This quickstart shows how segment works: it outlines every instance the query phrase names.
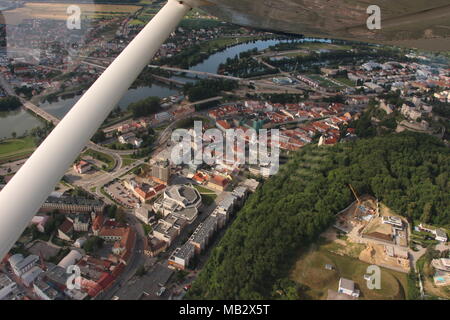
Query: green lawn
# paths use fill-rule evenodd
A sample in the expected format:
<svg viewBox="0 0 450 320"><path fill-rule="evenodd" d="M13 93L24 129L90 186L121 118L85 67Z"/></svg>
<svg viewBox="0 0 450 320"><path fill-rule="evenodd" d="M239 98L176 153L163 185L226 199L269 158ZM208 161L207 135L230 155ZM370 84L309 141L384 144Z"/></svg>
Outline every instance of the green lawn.
<svg viewBox="0 0 450 320"><path fill-rule="evenodd" d="M328 289L337 290L340 276L354 281L361 292L360 299L367 299L371 300L386 299L400 300L406 298L407 282L406 274L383 268L381 268L381 289L377 290L371 290L367 287L367 283L363 278L369 264L347 256L343 256L332 253L323 247L316 249L302 255L297 262L291 274L291 279L308 287L307 294L313 299L327 299ZM324 268L325 264L330 264L334 266L335 270L327 270Z"/></svg>
<svg viewBox="0 0 450 320"><path fill-rule="evenodd" d="M121 156L122 160L122 168L127 166L135 162L137 160L130 157L126 156Z"/></svg>
<svg viewBox="0 0 450 320"><path fill-rule="evenodd" d="M233 37L220 38L209 41L202 42L200 51L205 51L206 53L209 49L212 50L217 49L217 50L225 48L225 47L240 44L249 41L258 40L263 38L259 36L245 36L247 37L231 38Z"/></svg>
<svg viewBox="0 0 450 320"><path fill-rule="evenodd" d="M196 188L200 193L214 193L214 191L205 187L204 187L200 185L193 185L195 189Z"/></svg>
<svg viewBox="0 0 450 320"><path fill-rule="evenodd" d="M347 78L336 78L335 80L346 85L351 87L355 87L356 85L355 81L351 80Z"/></svg>
<svg viewBox="0 0 450 320"><path fill-rule="evenodd" d="M9 160L13 160L23 158L31 154L35 149L35 145L33 137L29 136L28 137L17 139L8 139L0 141L0 162L5 162Z"/></svg>
<svg viewBox="0 0 450 320"><path fill-rule="evenodd" d="M106 164L106 168L101 168L104 169L106 171L111 171L114 167L115 166L115 162L114 158L107 154L97 151L91 149L87 149L83 154L83 155L87 155L91 156L96 159Z"/></svg>
<svg viewBox="0 0 450 320"><path fill-rule="evenodd" d="M342 88L345 86L339 86L335 84L329 80L319 75L309 75L308 77L319 82L322 87L329 88Z"/></svg>
<svg viewBox="0 0 450 320"><path fill-rule="evenodd" d="M203 204L207 206L211 205L217 197L217 195L215 194L201 194Z"/></svg>

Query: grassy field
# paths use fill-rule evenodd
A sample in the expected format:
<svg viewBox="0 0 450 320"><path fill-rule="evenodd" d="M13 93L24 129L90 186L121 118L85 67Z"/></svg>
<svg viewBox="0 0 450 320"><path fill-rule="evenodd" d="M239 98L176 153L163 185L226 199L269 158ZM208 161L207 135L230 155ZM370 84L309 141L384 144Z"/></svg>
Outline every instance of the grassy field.
<svg viewBox="0 0 450 320"><path fill-rule="evenodd" d="M355 81L353 81L347 78L336 78L335 80L348 86L355 87L356 85Z"/></svg>
<svg viewBox="0 0 450 320"><path fill-rule="evenodd" d="M106 168L101 168L107 171L111 171L114 167L116 163L115 162L115 161L110 155L97 151L91 149L87 149L83 154L83 155L87 155L91 156L96 159L106 164Z"/></svg>
<svg viewBox="0 0 450 320"><path fill-rule="evenodd" d="M194 189L195 187L199 192L201 195L203 204L207 206L211 205L215 200L217 197L217 196L214 191L199 185L194 185Z"/></svg>
<svg viewBox="0 0 450 320"><path fill-rule="evenodd" d="M34 151L36 147L32 136L18 139L10 139L4 140L0 142L0 164L8 161L16 160L27 157Z"/></svg>
<svg viewBox="0 0 450 320"><path fill-rule="evenodd" d="M203 204L205 204L207 206L211 205L217 197L217 195L215 194L211 194L212 193L208 194L201 194Z"/></svg>
<svg viewBox="0 0 450 320"><path fill-rule="evenodd" d="M336 88L341 89L345 87L343 86L339 86L325 78L320 75L315 75L309 75L308 77L319 82L322 87L329 88Z"/></svg>
<svg viewBox="0 0 450 320"><path fill-rule="evenodd" d="M122 160L122 168L127 166L135 162L137 160L130 157L126 156L121 156Z"/></svg>
<svg viewBox="0 0 450 320"><path fill-rule="evenodd" d="M215 192L205 187L198 185L194 185L194 189L195 188L201 193L213 193Z"/></svg>
<svg viewBox="0 0 450 320"><path fill-rule="evenodd" d="M228 46L230 46L240 44L248 41L259 40L262 38L259 36L248 36L246 37L233 38L229 37L225 38L220 38L209 41L206 41L201 44L201 51L216 50L224 48Z"/></svg>
<svg viewBox="0 0 450 320"><path fill-rule="evenodd" d="M19 23L25 19L35 19L66 20L69 15L67 13L67 8L73 4L67 3L26 3L24 7L6 11L6 14L10 24ZM80 7L82 17L87 17L92 18L106 15L111 16L121 15L134 13L142 7L135 5L98 4L74 4Z"/></svg>
<svg viewBox="0 0 450 320"><path fill-rule="evenodd" d="M369 265L357 259L346 256L335 254L327 250L326 246L321 246L317 248L313 248L307 253L303 254L297 262L291 273L292 280L308 287L306 294L313 299L327 299L328 289L337 290L340 276L354 281L361 292L360 299L378 300L381 299L395 299L393 300L405 299L406 295L405 291L407 287L406 274L401 273L381 268L381 290L369 290L363 277ZM330 264L334 266L334 270L327 270L324 268L325 264Z"/></svg>

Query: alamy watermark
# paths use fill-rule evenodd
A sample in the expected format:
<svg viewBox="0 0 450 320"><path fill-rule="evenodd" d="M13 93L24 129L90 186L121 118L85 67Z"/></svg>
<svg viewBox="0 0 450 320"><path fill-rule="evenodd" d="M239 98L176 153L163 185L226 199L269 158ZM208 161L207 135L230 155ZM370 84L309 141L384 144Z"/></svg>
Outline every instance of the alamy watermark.
<svg viewBox="0 0 450 320"><path fill-rule="evenodd" d="M370 30L380 30L381 28L381 9L379 6L375 5L370 5L367 9L366 11L369 16L366 22L367 28Z"/></svg>
<svg viewBox="0 0 450 320"><path fill-rule="evenodd" d="M66 285L67 289L72 290L77 289L75 290L80 290L81 288L81 279L82 279L81 275L81 271L78 265L71 265L67 267L66 273L71 275L67 278L66 283Z"/></svg>
<svg viewBox="0 0 450 320"><path fill-rule="evenodd" d="M368 289L372 290L376 289L377 290L381 289L381 270L379 266L375 265L371 265L367 267L366 274L364 277L367 282L367 285Z"/></svg>
<svg viewBox="0 0 450 320"><path fill-rule="evenodd" d="M203 134L203 125L201 121L194 121L194 130L180 129L174 130L171 138L175 145L172 150L171 155L171 161L176 165L184 164L189 165L194 165L207 164L211 166L221 164L237 167L244 164L255 165L269 168L269 175L277 174L279 167L279 145L280 137L278 129L261 129L257 131L254 129L247 129L245 132L241 129L227 129L223 131L216 128L207 129Z"/></svg>
<svg viewBox="0 0 450 320"><path fill-rule="evenodd" d="M66 12L69 16L66 21L66 25L69 30L80 30L81 28L81 8L77 5L71 5L67 8Z"/></svg>

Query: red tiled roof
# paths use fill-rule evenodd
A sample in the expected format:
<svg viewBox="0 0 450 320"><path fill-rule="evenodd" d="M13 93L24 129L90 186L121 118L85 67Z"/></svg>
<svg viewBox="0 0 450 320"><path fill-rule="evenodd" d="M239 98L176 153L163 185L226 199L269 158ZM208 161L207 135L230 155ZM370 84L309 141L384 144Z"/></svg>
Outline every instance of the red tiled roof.
<svg viewBox="0 0 450 320"><path fill-rule="evenodd" d="M67 234L67 233L71 231L73 227L73 223L70 220L66 219L65 220L60 226L58 229L62 232Z"/></svg>
<svg viewBox="0 0 450 320"><path fill-rule="evenodd" d="M231 127L229 123L227 121L223 120L218 120L217 123L219 125L223 128L226 129L230 129Z"/></svg>
<svg viewBox="0 0 450 320"><path fill-rule="evenodd" d="M108 228L102 227L99 233L99 236L112 237L123 237L126 233L128 229L129 228Z"/></svg>
<svg viewBox="0 0 450 320"><path fill-rule="evenodd" d="M217 175L215 175L215 177L214 175L210 181L211 181L211 182L220 186L224 186L228 183L228 179L225 178L221 176Z"/></svg>
<svg viewBox="0 0 450 320"><path fill-rule="evenodd" d="M104 220L103 215L97 215L93 222L92 230L93 229L94 230L99 230L103 225Z"/></svg>

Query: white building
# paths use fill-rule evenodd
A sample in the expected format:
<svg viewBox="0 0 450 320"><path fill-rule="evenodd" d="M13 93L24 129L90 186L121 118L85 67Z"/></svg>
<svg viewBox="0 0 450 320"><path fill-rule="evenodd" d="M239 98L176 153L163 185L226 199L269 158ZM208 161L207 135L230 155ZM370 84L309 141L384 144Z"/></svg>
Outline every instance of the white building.
<svg viewBox="0 0 450 320"><path fill-rule="evenodd" d="M195 188L185 185L174 185L164 190L164 196L156 201L153 206L156 212L161 212L165 216L172 214L177 217L185 219L190 223L194 221L198 214L198 210L202 204L202 199L200 193Z"/></svg>
<svg viewBox="0 0 450 320"><path fill-rule="evenodd" d="M169 265L178 269L183 270L188 266L192 258L194 257L195 253L195 247L192 243L188 242L187 242L181 247L179 247L173 252L168 261Z"/></svg>
<svg viewBox="0 0 450 320"><path fill-rule="evenodd" d="M34 266L34 267L22 275L21 278L22 281L25 286L30 287L30 286L34 281L43 271L40 267L36 266Z"/></svg>
<svg viewBox="0 0 450 320"><path fill-rule="evenodd" d="M147 208L141 207L134 209L134 215L140 220L146 224L150 224L151 220L152 220L153 216L150 211Z"/></svg>
<svg viewBox="0 0 450 320"><path fill-rule="evenodd" d="M398 217L392 216L383 216L382 218L382 222L385 224L389 224L393 226L397 227L401 229L403 228L403 224L402 220Z"/></svg>
<svg viewBox="0 0 450 320"><path fill-rule="evenodd" d="M90 215L86 214L80 214L76 216L73 222L73 225L74 231L79 232L88 232L90 224Z"/></svg>
<svg viewBox="0 0 450 320"><path fill-rule="evenodd" d="M77 248L82 248L84 244L87 240L85 237L80 237L82 238L78 238L74 243L74 246Z"/></svg>
<svg viewBox="0 0 450 320"><path fill-rule="evenodd" d="M435 240L442 242L447 242L447 236L446 232L441 229L436 229L434 232L435 236Z"/></svg>
<svg viewBox="0 0 450 320"><path fill-rule="evenodd" d="M73 169L79 174L83 174L91 170L92 168L91 164L83 160L82 160L77 163L73 165Z"/></svg>
<svg viewBox="0 0 450 320"><path fill-rule="evenodd" d="M67 270L68 267L72 265L75 265L82 257L81 253L75 250L71 250L57 265Z"/></svg>
<svg viewBox="0 0 450 320"><path fill-rule="evenodd" d="M10 279L7 275L2 273L1 275L0 273L0 300L2 300L11 293L17 288L17 284Z"/></svg>
<svg viewBox="0 0 450 320"><path fill-rule="evenodd" d="M338 292L341 293L346 294L353 297L359 297L360 293L360 291L356 289L355 290L355 285L354 281L348 279L342 278L341 277L339 281L339 285Z"/></svg>
<svg viewBox="0 0 450 320"><path fill-rule="evenodd" d="M9 258L9 262L13 271L17 276L21 276L26 272L33 268L38 261L39 261L39 257L35 255L29 255L28 257L24 258L22 254L15 254Z"/></svg>
<svg viewBox="0 0 450 320"><path fill-rule="evenodd" d="M34 283L33 285L34 293L39 297L44 300L54 300L59 296L58 291L57 291L50 286L50 285L43 281L38 278Z"/></svg>

